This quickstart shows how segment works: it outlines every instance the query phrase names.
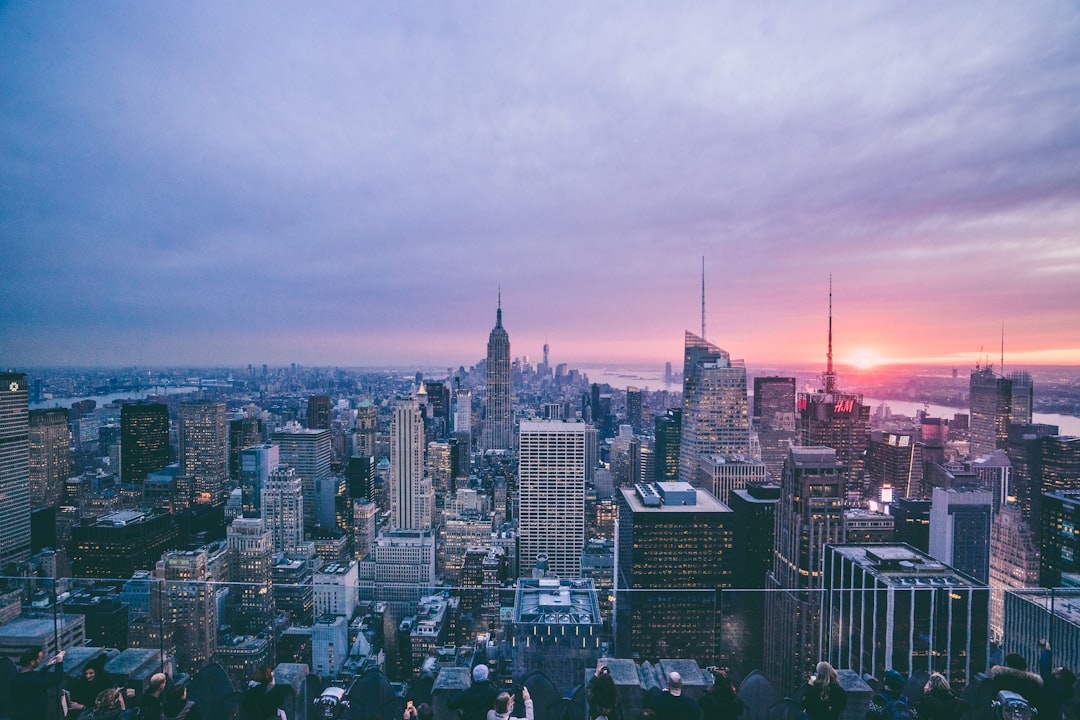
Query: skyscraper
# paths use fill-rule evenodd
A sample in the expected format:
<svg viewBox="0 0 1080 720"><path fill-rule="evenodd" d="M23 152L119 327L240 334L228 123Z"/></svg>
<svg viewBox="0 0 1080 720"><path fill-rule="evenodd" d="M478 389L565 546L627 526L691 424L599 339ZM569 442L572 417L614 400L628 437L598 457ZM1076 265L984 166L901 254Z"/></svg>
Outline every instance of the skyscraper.
<svg viewBox="0 0 1080 720"><path fill-rule="evenodd" d="M169 464L170 451L169 442L169 419L167 405L159 403L126 403L121 408L121 477L124 484L140 482L150 473L159 471Z"/></svg>
<svg viewBox="0 0 1080 720"><path fill-rule="evenodd" d="M766 610L765 662L766 674L782 692L793 692L805 674L819 659L822 557L825 543L844 543L844 470L834 449L825 447L792 447L784 467L777 517L773 567L767 579Z"/></svg>
<svg viewBox="0 0 1080 720"><path fill-rule="evenodd" d="M731 360L729 353L686 330L685 340L683 408L680 444L679 477L681 481L693 484L697 481L699 469L708 455L728 455L749 454L750 447L746 371L744 360Z"/></svg>
<svg viewBox="0 0 1080 720"><path fill-rule="evenodd" d="M30 556L29 424L28 413L28 390L24 373L0 373L0 567L27 560Z"/></svg>
<svg viewBox="0 0 1080 720"><path fill-rule="evenodd" d="M273 595L266 583L272 566L273 537L263 518L236 518L229 526L227 532L227 543L233 559L233 571L231 579L240 585L234 587L232 594L239 596L236 606L238 628L246 632L257 633L269 626L274 615Z"/></svg>
<svg viewBox="0 0 1080 720"><path fill-rule="evenodd" d="M178 551L166 553L158 564L158 577L165 580L166 606L166 617L176 625L176 659L178 668L193 675L212 659L216 649L217 627L217 595L215 585L210 579L207 551L201 549L194 551Z"/></svg>
<svg viewBox="0 0 1080 720"><path fill-rule="evenodd" d="M1010 379L994 373L992 364L983 368L977 367L970 375L970 454L975 457L990 453L999 448L1003 449L1007 447L1008 437L1008 426L1011 421L1012 383Z"/></svg>
<svg viewBox="0 0 1080 720"><path fill-rule="evenodd" d="M636 434L641 434L643 426L643 395L641 389L633 386L628 386L626 393L626 405L627 421L631 426Z"/></svg>
<svg viewBox="0 0 1080 720"><path fill-rule="evenodd" d="M754 395L753 414L759 421L760 427L764 429L784 429L789 422L793 422L796 402L796 381L794 377L767 376L754 378Z"/></svg>
<svg viewBox="0 0 1080 720"><path fill-rule="evenodd" d="M484 450L508 450L512 448L511 375L510 345L508 335L502 324L501 298L500 294L495 327L491 330L487 347L485 415L484 419L483 442Z"/></svg>
<svg viewBox="0 0 1080 720"><path fill-rule="evenodd" d="M415 396L396 400L391 426L390 459L390 523L392 527L403 529L431 529L434 507L431 479L425 476L425 436L423 415Z"/></svg>
<svg viewBox="0 0 1080 720"><path fill-rule="evenodd" d="M532 567L540 554L546 554L550 571L563 578L580 577L580 565L585 534L586 424L581 422L553 421L528 421L520 425L518 495L519 515L520 557L519 568Z"/></svg>
<svg viewBox="0 0 1080 720"><path fill-rule="evenodd" d="M664 415L657 415L654 421L655 445L655 481L660 482L668 482L677 481L679 477L679 456L681 441L682 410L678 408L669 408Z"/></svg>
<svg viewBox="0 0 1080 720"><path fill-rule="evenodd" d="M354 454L361 456L373 456L377 454L376 441L378 422L378 416L377 409L370 400L362 400L357 409L354 445Z"/></svg>
<svg viewBox="0 0 1080 720"><path fill-rule="evenodd" d="M228 475L227 427L225 415L226 406L223 402L182 402L179 407L179 475L193 477L197 503L216 503L223 496Z"/></svg>
<svg viewBox="0 0 1080 720"><path fill-rule="evenodd" d="M811 393L799 393L797 400L797 427L802 445L834 448L836 459L846 471L845 484L846 501L849 507L865 506L868 494L864 484L864 459L869 429L869 407L865 405L861 394L840 392L838 385L838 377L833 364L832 321L832 293L830 280L827 366L823 379L823 388Z"/></svg>
<svg viewBox="0 0 1080 720"><path fill-rule="evenodd" d="M35 507L58 505L62 497L63 485L70 473L71 434L68 425L68 412L62 408L29 411L29 476L31 505Z"/></svg>
<svg viewBox="0 0 1080 720"><path fill-rule="evenodd" d="M243 449L263 443L263 420L253 417L245 417L229 421L229 465L230 477L234 480L240 480L241 467L240 454Z"/></svg>
<svg viewBox="0 0 1080 720"><path fill-rule="evenodd" d="M329 477L332 457L331 434L329 430L300 429L294 424L289 430L272 433L272 442L280 447L280 464L294 468L302 483L304 506L304 525L314 525L316 514L315 485L316 479Z"/></svg>
<svg viewBox="0 0 1080 720"><path fill-rule="evenodd" d="M933 491L930 525L930 548L929 555L985 584L989 582L991 519L993 504L993 493L987 490L943 488L937 487Z"/></svg>
<svg viewBox="0 0 1080 720"><path fill-rule="evenodd" d="M720 613L719 590L731 586L732 538L733 513L708 492L681 482L637 485L619 488L616 497L619 504L617 558L617 650L620 657L636 657L652 661L672 657L693 659L706 664L727 653L720 645Z"/></svg>
<svg viewBox="0 0 1080 720"><path fill-rule="evenodd" d="M331 398L327 395L313 395L308 398L307 413L307 427L310 429L330 429L331 405Z"/></svg>
<svg viewBox="0 0 1080 720"><path fill-rule="evenodd" d="M283 467L270 472L269 477L263 486L261 494L261 516L272 535L274 553L291 553L301 546L303 539L303 528L304 502L301 480L293 467Z"/></svg>

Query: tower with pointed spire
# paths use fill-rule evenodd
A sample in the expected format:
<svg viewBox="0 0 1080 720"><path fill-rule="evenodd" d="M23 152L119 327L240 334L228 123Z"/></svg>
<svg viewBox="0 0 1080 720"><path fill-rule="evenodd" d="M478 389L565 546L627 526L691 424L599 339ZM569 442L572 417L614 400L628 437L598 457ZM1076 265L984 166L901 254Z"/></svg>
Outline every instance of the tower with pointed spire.
<svg viewBox="0 0 1080 720"><path fill-rule="evenodd" d="M482 446L484 450L506 451L512 449L511 374L510 343L508 335L502 324L501 288L499 292L495 327L490 332L487 348L485 413L482 437Z"/></svg>
<svg viewBox="0 0 1080 720"><path fill-rule="evenodd" d="M845 484L844 497L848 507L864 507L879 488L864 480L864 459L869 429L869 406L865 405L861 394L841 392L833 359L832 286L830 276L829 287L827 357L826 369L822 376L823 387L816 391L799 393L797 401L797 425L801 445L830 447L836 451L836 458L842 467Z"/></svg>

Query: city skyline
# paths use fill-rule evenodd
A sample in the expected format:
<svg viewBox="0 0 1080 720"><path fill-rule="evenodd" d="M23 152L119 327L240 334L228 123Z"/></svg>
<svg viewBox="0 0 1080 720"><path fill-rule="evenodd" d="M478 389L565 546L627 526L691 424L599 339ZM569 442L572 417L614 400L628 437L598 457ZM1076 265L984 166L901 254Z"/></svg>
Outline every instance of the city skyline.
<svg viewBox="0 0 1080 720"><path fill-rule="evenodd" d="M996 361L1002 328L1010 365L1080 364L1080 46L1080 9L1048 1L1020 6L963 3L942 7L867 5L837 9L634 5L611 9L556 4L537 8L325 5L315 8L115 4L106 16L82 6L7 5L0 12L0 118L7 140L0 148L0 238L11 268L0 287L0 367L221 364L454 365L479 359L500 285L515 354L539 357L546 341L554 362L677 363L683 331L698 329L700 258L705 257L708 341L754 364L821 362L830 275L833 279L837 363L896 361L972 365L984 355Z"/></svg>

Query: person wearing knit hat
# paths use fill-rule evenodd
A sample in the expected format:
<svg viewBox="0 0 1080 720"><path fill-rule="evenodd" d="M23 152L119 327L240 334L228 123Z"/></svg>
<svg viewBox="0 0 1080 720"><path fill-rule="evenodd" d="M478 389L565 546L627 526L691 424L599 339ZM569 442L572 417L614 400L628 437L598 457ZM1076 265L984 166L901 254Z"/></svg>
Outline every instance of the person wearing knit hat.
<svg viewBox="0 0 1080 720"><path fill-rule="evenodd" d="M498 688L489 680L489 668L484 664L477 664L472 671L472 686L452 697L448 703L449 709L456 711L461 720L487 720L487 712L494 708L495 699L499 693Z"/></svg>

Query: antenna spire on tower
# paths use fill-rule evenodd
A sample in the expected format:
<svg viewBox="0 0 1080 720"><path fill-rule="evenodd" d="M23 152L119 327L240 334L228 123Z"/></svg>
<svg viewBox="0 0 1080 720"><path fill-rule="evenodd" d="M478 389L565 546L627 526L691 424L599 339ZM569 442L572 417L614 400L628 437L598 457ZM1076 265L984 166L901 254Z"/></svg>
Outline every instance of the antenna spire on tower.
<svg viewBox="0 0 1080 720"><path fill-rule="evenodd" d="M833 356L832 308L832 279L830 272L829 281L828 331L827 362L827 369L825 375L825 391L831 393L835 391L836 387L836 377L834 369Z"/></svg>
<svg viewBox="0 0 1080 720"><path fill-rule="evenodd" d="M706 334L706 323L705 290L705 257L702 255L702 268L701 283L702 299L701 322L701 337L704 341Z"/></svg>
<svg viewBox="0 0 1080 720"><path fill-rule="evenodd" d="M1003 377L1004 375L1004 321L1002 321L1001 332L1001 344L1000 367L1000 372Z"/></svg>

